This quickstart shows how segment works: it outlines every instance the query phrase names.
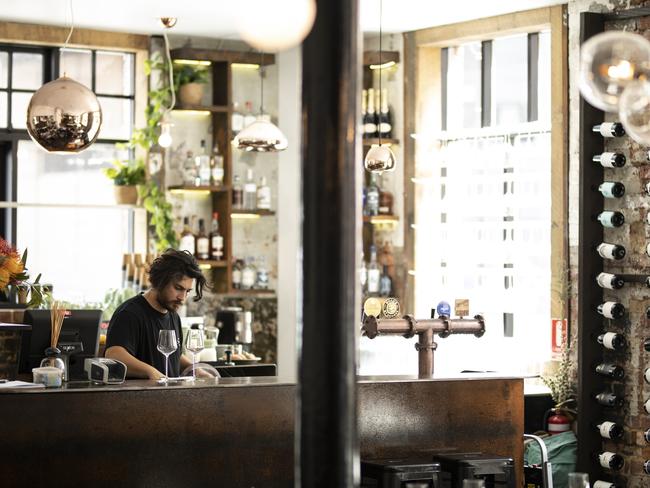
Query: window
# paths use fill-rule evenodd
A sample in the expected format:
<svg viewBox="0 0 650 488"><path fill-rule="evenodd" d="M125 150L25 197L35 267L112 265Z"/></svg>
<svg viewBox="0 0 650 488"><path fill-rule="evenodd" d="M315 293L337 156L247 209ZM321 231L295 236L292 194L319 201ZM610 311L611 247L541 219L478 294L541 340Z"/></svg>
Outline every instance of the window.
<svg viewBox="0 0 650 488"><path fill-rule="evenodd" d="M35 48L6 45L0 47L0 174L6 175L8 184L0 190L0 200L4 200L5 211L0 213L0 228L19 249L29 249L28 267L32 273L42 273L43 282L54 284L55 297L78 303L100 301L108 289L121 286L121 253L133 251L135 228L136 210L114 206L113 184L101 171L116 159L128 159L128 151L116 149L115 142L127 141L133 131L135 103L135 57L133 53L84 49L69 49L62 52L52 48ZM64 73L90 88L96 93L102 107L103 122L97 143L78 155L53 155L41 150L29 137L25 129L25 113L32 94L45 82L57 77Z"/></svg>

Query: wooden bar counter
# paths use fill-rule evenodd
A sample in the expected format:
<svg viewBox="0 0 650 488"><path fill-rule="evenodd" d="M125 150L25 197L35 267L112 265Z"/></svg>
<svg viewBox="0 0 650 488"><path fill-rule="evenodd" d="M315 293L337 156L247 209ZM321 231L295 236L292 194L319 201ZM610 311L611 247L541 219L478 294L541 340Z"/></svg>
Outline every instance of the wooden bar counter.
<svg viewBox="0 0 650 488"><path fill-rule="evenodd" d="M273 378L225 378L167 387L148 381L128 381L118 386L103 386L72 382L61 389L0 390L0 415L3 439L0 445L0 467L3 487L25 486L200 487L292 487L294 480L294 438L296 386ZM523 460L523 380L510 378L449 379L419 380L401 377L358 378L358 414L361 459L419 455L452 450L479 451L514 457L517 470L517 487L521 484Z"/></svg>

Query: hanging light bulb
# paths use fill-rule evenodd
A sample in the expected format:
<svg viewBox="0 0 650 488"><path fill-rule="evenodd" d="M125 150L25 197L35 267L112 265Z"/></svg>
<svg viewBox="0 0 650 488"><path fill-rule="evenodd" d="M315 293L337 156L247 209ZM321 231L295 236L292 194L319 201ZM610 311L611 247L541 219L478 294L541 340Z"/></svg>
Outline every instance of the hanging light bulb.
<svg viewBox="0 0 650 488"><path fill-rule="evenodd" d="M627 134L640 144L646 145L650 144L650 82L643 80L637 80L627 85L620 98L619 109L619 115Z"/></svg>
<svg viewBox="0 0 650 488"><path fill-rule="evenodd" d="M373 145L367 153L364 159L364 166L367 171L380 174L386 171L393 171L396 164L396 159L394 154L388 145L382 144L381 132L378 128L379 134L378 146ZM382 11L383 9L382 0L380 0L379 5L379 82L380 104L381 106L381 97L383 96L382 85Z"/></svg>
<svg viewBox="0 0 650 488"><path fill-rule="evenodd" d="M173 124L169 120L167 114L165 114L160 124L161 129L160 134L158 139L158 143L161 147L166 148L170 147L172 143L171 128Z"/></svg>
<svg viewBox="0 0 650 488"><path fill-rule="evenodd" d="M598 34L587 40L582 46L581 50L579 76L579 85L582 96L592 105L602 110L613 112L617 111L619 107L619 101L624 89L634 80L647 77L650 72L650 42L640 35L627 32L618 31Z"/></svg>
<svg viewBox="0 0 650 488"><path fill-rule="evenodd" d="M288 147L288 143L287 139L279 128L271 122L269 115L264 114L263 105L264 98L263 83L264 78L263 67L263 53L260 69L260 85L261 93L260 112L255 121L251 123L238 133L232 141L232 145L239 149L251 152L276 152L284 150Z"/></svg>
<svg viewBox="0 0 650 488"><path fill-rule="evenodd" d="M63 76L44 85L35 92L31 98L27 110L26 126L30 136L37 144L48 152L59 153L78 153L92 145L98 137L102 122L102 111L98 100L94 93L84 85L66 76L64 71ZM71 15L70 30L61 51L66 49L74 29L71 1L69 5Z"/></svg>
<svg viewBox="0 0 650 488"><path fill-rule="evenodd" d="M238 29L243 39L253 47L262 51L275 52L287 49L300 44L312 28L316 14L316 0L249 0L239 16Z"/></svg>

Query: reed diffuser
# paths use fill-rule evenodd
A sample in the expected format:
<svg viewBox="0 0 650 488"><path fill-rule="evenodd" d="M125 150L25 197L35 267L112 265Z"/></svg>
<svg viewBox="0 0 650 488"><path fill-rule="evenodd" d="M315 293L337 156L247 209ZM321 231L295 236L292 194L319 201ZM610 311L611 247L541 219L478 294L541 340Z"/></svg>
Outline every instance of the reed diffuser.
<svg viewBox="0 0 650 488"><path fill-rule="evenodd" d="M62 326L66 311L65 307L62 302L55 301L52 303L51 314L51 348L57 348L58 341Z"/></svg>

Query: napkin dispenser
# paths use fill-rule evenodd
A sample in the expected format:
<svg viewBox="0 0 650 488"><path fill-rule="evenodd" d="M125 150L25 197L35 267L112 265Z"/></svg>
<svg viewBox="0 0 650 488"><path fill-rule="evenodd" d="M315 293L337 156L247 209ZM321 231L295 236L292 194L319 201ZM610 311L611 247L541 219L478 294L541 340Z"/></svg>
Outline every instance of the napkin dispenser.
<svg viewBox="0 0 650 488"><path fill-rule="evenodd" d="M118 360L100 357L102 358L86 358L84 364L84 368L87 374L89 380L100 383L109 384L120 384L124 382L127 370L126 365Z"/></svg>

